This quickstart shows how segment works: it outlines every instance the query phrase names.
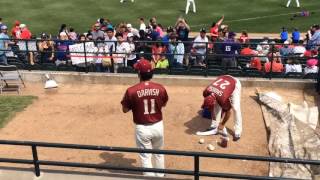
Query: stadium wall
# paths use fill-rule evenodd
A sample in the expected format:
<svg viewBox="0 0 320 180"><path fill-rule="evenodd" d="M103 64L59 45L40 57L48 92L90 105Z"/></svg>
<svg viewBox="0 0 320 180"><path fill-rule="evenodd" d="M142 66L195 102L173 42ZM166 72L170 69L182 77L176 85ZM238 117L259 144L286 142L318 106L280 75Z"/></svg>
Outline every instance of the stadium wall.
<svg viewBox="0 0 320 180"><path fill-rule="evenodd" d="M45 74L49 74L59 83L75 83L98 84L113 84L128 85L132 85L138 82L137 74L117 74L109 73L111 74L101 73L92 73L70 72L64 72L42 71L20 71L23 79L27 82L44 82L45 78L44 77ZM292 88L297 89L307 89L315 87L315 81L308 79L281 79L275 78L271 80L266 78L240 78L243 87L254 87L283 88L287 88L288 90ZM207 86L214 77L185 76L159 75L155 75L153 80L167 86Z"/></svg>

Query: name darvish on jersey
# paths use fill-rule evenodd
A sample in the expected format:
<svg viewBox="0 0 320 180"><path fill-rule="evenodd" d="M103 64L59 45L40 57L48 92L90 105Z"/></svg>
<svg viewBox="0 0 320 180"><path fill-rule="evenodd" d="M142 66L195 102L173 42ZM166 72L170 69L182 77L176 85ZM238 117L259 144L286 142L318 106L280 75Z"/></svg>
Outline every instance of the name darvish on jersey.
<svg viewBox="0 0 320 180"><path fill-rule="evenodd" d="M159 96L159 94L160 90L158 89L143 89L138 91L137 90L137 94L139 98L147 96Z"/></svg>

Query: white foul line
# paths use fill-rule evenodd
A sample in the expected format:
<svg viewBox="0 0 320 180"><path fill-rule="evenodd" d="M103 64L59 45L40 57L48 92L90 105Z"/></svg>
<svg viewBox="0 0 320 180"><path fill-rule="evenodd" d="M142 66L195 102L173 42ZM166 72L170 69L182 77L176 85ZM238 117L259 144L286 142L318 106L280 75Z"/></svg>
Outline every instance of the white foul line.
<svg viewBox="0 0 320 180"><path fill-rule="evenodd" d="M288 15L300 13L303 11L298 11L300 12L284 13L275 15L263 16L259 16L250 18L246 18L234 20L225 21L223 21L228 23L232 22L235 22L246 21L260 19L272 17L275 17ZM190 27L196 27L210 25L208 24L201 24L199 25L194 25ZM308 11L311 12L320 12L320 10L315 10L313 11Z"/></svg>

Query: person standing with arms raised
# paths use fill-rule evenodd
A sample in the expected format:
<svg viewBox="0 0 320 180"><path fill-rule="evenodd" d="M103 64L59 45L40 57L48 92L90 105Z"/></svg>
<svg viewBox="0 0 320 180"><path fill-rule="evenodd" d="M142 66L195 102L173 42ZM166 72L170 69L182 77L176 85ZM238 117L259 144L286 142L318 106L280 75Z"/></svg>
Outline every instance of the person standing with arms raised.
<svg viewBox="0 0 320 180"><path fill-rule="evenodd" d="M133 67L138 71L138 74L140 81L139 83L127 89L121 102L123 112L126 113L132 110L133 116L133 120L135 124L135 130L136 144L138 148L147 149L162 149L164 145L163 118L161 109L165 106L168 100L168 96L166 90L161 84L155 83L151 81L153 74L152 66L150 62L144 59L140 59ZM142 162L142 167L147 168L155 168L164 169L164 155L160 154L154 154L154 167L152 164L152 154L144 153L140 153L140 158ZM155 176L162 177L165 175L162 173L158 173L144 172L143 174L147 176Z"/></svg>

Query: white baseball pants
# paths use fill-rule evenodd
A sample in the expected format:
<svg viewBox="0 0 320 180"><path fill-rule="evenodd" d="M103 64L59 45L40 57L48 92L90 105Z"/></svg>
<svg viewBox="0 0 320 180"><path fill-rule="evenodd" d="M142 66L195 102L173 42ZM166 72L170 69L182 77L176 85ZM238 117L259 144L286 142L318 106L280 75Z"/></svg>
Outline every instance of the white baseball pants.
<svg viewBox="0 0 320 180"><path fill-rule="evenodd" d="M163 120L154 124L150 125L136 125L136 143L138 148L145 149L162 149L164 145ZM142 167L147 168L155 168L164 169L165 165L164 164L164 155L162 154L153 154L155 163L153 167L152 162L152 154L144 153L140 153L139 156L142 162ZM154 176L163 177L164 175L165 174L161 173L143 172L145 173L142 173L146 176Z"/></svg>
<svg viewBox="0 0 320 180"><path fill-rule="evenodd" d="M234 112L234 127L235 135L239 137L241 136L242 130L242 121L241 106L240 101L241 103L241 85L240 81L236 78L235 77L236 82L235 89L232 94L230 99L232 108ZM222 110L221 106L217 103L216 102L214 109L215 116L216 120L213 120L211 126L212 127L217 127L219 124L221 120L221 116Z"/></svg>
<svg viewBox="0 0 320 180"><path fill-rule="evenodd" d="M287 3L286 7L289 7L291 2L291 0L288 0ZM300 6L299 0L296 0L296 3L297 7L301 7Z"/></svg>
<svg viewBox="0 0 320 180"><path fill-rule="evenodd" d="M127 0L120 0L120 3L122 3ZM134 0L131 0L131 2L134 2Z"/></svg>
<svg viewBox="0 0 320 180"><path fill-rule="evenodd" d="M196 8L195 1L193 0L187 0L187 2L185 14L188 14L190 5L192 4L193 8L193 12L196 13Z"/></svg>

